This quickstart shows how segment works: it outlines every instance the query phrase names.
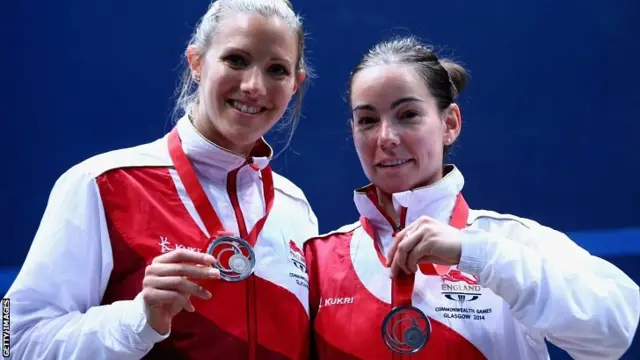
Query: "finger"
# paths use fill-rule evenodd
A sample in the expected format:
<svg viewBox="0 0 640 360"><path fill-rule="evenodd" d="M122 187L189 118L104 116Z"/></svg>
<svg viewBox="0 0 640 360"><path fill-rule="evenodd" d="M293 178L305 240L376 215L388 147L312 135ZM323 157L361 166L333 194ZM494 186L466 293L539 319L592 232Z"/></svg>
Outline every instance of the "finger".
<svg viewBox="0 0 640 360"><path fill-rule="evenodd" d="M177 276L201 279L217 279L221 276L219 270L208 266L200 266L188 264L162 263L155 263L147 266L145 273L146 276L156 276L160 277L167 276Z"/></svg>
<svg viewBox="0 0 640 360"><path fill-rule="evenodd" d="M170 305L176 313L183 309L189 312L196 311L189 299L184 295L175 291L151 288L143 289L143 299L146 304L152 305Z"/></svg>
<svg viewBox="0 0 640 360"><path fill-rule="evenodd" d="M397 249L398 244L411 233L415 232L418 229L426 223L428 224L431 218L424 216L422 216L408 225L394 236L394 240L388 252L387 257L388 261L387 262L387 266L390 266L390 263L394 256Z"/></svg>
<svg viewBox="0 0 640 360"><path fill-rule="evenodd" d="M399 264L401 264L403 260L402 259L406 257L406 253L402 250L400 249L401 241L399 241L394 252L393 257L389 258L388 260L390 263L391 276L394 277L402 271L404 271L401 265Z"/></svg>
<svg viewBox="0 0 640 360"><path fill-rule="evenodd" d="M418 263L426 261L427 259L431 259L431 245L430 240L426 239L419 243L413 248L408 257L406 265L413 273L417 272L418 268Z"/></svg>
<svg viewBox="0 0 640 360"><path fill-rule="evenodd" d="M411 223L403 228L403 229L396 233L395 237L404 237L408 231L412 230L413 226L416 223Z"/></svg>
<svg viewBox="0 0 640 360"><path fill-rule="evenodd" d="M211 293L199 285L194 283L183 277L176 276L170 277L159 277L152 276L144 278L143 282L143 286L157 289L177 291L185 295L192 295L205 300L211 298Z"/></svg>
<svg viewBox="0 0 640 360"><path fill-rule="evenodd" d="M408 237L406 236L399 241L392 259L391 260L391 276L395 276L402 272L406 272L404 268L404 264L406 263L408 252L412 249L412 244L407 242Z"/></svg>
<svg viewBox="0 0 640 360"><path fill-rule="evenodd" d="M189 312L193 312L195 311L195 307L191 301L191 298L190 300L191 295L189 294L183 293L179 293L183 296L184 296L188 303L188 308L184 308L185 310Z"/></svg>
<svg viewBox="0 0 640 360"><path fill-rule="evenodd" d="M397 249L397 247L402 238L398 237L395 237L386 257L386 266L390 267L392 265L394 256L395 256Z"/></svg>
<svg viewBox="0 0 640 360"><path fill-rule="evenodd" d="M406 236L409 232L413 231L415 226L415 222L414 222L397 233L396 234L393 239L393 242L387 254L387 266L391 266L391 264L397 250L398 245Z"/></svg>
<svg viewBox="0 0 640 360"><path fill-rule="evenodd" d="M413 231L406 234L405 238L399 243L395 258L394 257L395 266L398 271L402 270L407 274L413 273L412 269L407 266L407 262L409 255L420 241L422 240L423 236L423 232L422 228L418 228Z"/></svg>
<svg viewBox="0 0 640 360"><path fill-rule="evenodd" d="M393 241L387 253L387 266L391 266L392 262L393 259L395 255L399 244L402 240L404 238L404 234L406 234L406 229L404 229L393 237Z"/></svg>
<svg viewBox="0 0 640 360"><path fill-rule="evenodd" d="M215 259L214 257L208 254L185 249L177 249L161 255L153 259L153 263L175 263L186 262L210 266L214 263Z"/></svg>

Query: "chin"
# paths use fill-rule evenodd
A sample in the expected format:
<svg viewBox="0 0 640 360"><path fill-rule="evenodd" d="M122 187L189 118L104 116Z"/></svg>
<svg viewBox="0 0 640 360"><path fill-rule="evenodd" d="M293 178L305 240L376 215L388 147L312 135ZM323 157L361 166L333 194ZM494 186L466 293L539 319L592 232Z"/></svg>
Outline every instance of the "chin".
<svg viewBox="0 0 640 360"><path fill-rule="evenodd" d="M277 119L274 120L273 116L270 116L266 113L252 118L248 118L240 116L236 118L233 113L229 116L225 116L226 129L230 136L238 136L251 137L257 139L265 135L276 122L277 124Z"/></svg>
<svg viewBox="0 0 640 360"><path fill-rule="evenodd" d="M244 147L244 146L253 145L262 137L262 131L258 130L253 130L241 127L231 129L226 136L227 139L234 144Z"/></svg>

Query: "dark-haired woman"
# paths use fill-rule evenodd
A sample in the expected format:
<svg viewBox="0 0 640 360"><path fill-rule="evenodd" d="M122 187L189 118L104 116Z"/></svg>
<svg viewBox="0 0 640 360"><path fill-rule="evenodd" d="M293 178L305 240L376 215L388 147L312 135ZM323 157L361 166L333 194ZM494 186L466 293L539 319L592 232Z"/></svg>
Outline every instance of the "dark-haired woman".
<svg viewBox="0 0 640 360"><path fill-rule="evenodd" d="M549 359L545 339L565 350L575 359L618 359L629 347L637 328L640 309L640 294L637 284L612 264L589 254L560 232L527 219L485 210L470 209L462 195L464 179L458 167L443 163L444 156L461 132L461 115L456 99L466 82L466 70L453 62L438 58L431 49L413 38L404 38L380 43L367 54L352 74L349 87L354 142L363 170L372 184L355 191L354 200L361 217L360 221L304 243L310 281L310 308L314 333L314 356L319 359L488 359L495 360Z"/></svg>

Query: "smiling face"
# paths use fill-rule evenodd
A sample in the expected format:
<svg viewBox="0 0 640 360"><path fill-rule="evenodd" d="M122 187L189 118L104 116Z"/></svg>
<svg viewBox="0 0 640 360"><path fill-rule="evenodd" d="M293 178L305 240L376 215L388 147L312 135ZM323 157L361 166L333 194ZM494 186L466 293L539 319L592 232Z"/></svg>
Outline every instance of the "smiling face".
<svg viewBox="0 0 640 360"><path fill-rule="evenodd" d="M229 150L247 155L257 142L283 115L293 95L304 78L304 73L296 71L298 56L298 39L295 31L286 23L277 17L266 17L256 14L244 14L240 13L228 16L220 23L208 49L202 57L194 46L188 48L187 55L192 71L199 80L199 103L194 121L194 125L204 136Z"/></svg>
<svg viewBox="0 0 640 360"><path fill-rule="evenodd" d="M434 183L442 177L444 146L452 144L460 131L459 110L454 104L443 112L439 110L435 100L424 81L411 65L391 64L366 67L359 71L353 78L351 88L351 99L353 118L352 127L355 146L363 169L369 180L387 195Z"/></svg>

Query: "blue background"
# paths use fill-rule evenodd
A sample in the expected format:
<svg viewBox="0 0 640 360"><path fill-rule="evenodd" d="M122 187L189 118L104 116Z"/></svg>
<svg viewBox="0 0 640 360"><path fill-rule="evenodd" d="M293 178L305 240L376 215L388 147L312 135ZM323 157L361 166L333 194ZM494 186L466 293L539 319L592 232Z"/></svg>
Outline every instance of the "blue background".
<svg viewBox="0 0 640 360"><path fill-rule="evenodd" d="M640 222L634 205L640 201L640 187L636 185L640 167L636 147L640 139L640 74L637 70L640 53L640 3L634 0L586 0L579 3L540 1L449 1L445 2L361 0L299 1L293 2L306 21L308 57L317 74L305 100L304 116L290 148L274 162L274 169L296 182L306 193L319 218L323 233L355 219L356 212L351 200L353 189L366 183L353 147L347 122L349 111L344 99L347 77L362 55L374 42L394 34L415 34L435 45L444 54L460 61L473 73L470 85L462 94L463 133L451 157L468 179L465 192L469 205L528 217L565 232L591 252L615 263L640 283ZM193 26L209 5L204 1L38 1L5 1L0 5L1 65L0 114L4 130L4 169L0 178L0 216L2 220L0 290L4 295L28 250L55 179L70 166L97 153L150 141L168 132L181 56ZM282 131L269 136L278 152L287 134ZM635 344L626 359L640 359L640 346ZM567 358L559 351L553 350L552 359Z"/></svg>

